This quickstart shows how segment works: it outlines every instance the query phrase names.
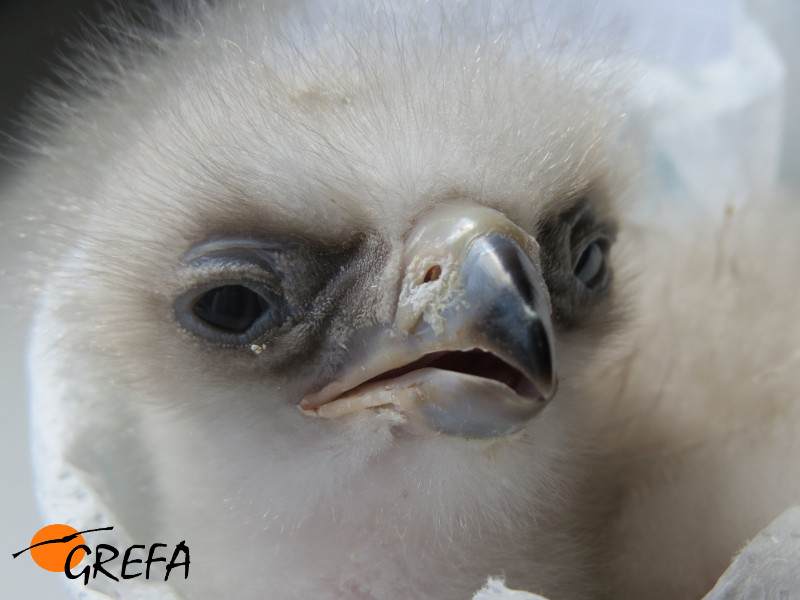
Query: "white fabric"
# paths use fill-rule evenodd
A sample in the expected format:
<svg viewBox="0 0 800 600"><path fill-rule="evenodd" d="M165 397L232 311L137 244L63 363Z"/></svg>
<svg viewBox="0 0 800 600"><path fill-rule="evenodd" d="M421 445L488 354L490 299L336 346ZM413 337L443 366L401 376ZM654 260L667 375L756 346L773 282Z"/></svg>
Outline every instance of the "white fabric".
<svg viewBox="0 0 800 600"><path fill-rule="evenodd" d="M655 189L651 197L640 208L643 218L662 218L674 215L705 213L722 216L726 208L740 206L752 190L767 189L776 183L784 125L785 80L783 62L760 28L738 10L731 22L729 52L688 68L676 69L667 64L649 61L644 64L644 78L631 92L629 100L634 129L642 125L638 118L645 119L645 125L631 134L644 136L642 147L646 157L648 189Z"/></svg>
<svg viewBox="0 0 800 600"><path fill-rule="evenodd" d="M795 506L786 511L761 532L747 545L709 593L705 596L704 600L729 600L763 598L788 599L797 597L800 592L800 506ZM508 589L502 579L489 578L485 587L476 593L472 600L548 600L541 596L523 591Z"/></svg>
<svg viewBox="0 0 800 600"><path fill-rule="evenodd" d="M759 598L791 599L800 596L800 505L788 510L766 528L747 545L710 593L706 596L705 600L725 600Z"/></svg>

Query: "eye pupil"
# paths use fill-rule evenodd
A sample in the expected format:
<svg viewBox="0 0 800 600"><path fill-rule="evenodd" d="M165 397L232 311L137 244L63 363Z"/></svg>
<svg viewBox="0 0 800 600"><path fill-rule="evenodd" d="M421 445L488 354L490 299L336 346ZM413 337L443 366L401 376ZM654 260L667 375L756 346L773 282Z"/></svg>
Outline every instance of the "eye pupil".
<svg viewBox="0 0 800 600"><path fill-rule="evenodd" d="M574 268L574 274L584 285L590 288L594 287L603 281L605 273L605 254L599 243L596 241L588 245L584 250L578 260Z"/></svg>
<svg viewBox="0 0 800 600"><path fill-rule="evenodd" d="M235 333L245 333L271 305L259 294L244 285L225 285L208 291L199 298L193 308L195 315L208 324L219 329Z"/></svg>

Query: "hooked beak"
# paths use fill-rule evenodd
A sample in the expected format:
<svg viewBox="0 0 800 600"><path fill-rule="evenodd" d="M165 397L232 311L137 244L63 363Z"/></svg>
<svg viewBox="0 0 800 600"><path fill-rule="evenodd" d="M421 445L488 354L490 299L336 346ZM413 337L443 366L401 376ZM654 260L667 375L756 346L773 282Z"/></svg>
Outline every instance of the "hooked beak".
<svg viewBox="0 0 800 600"><path fill-rule="evenodd" d="M409 420L438 432L469 438L499 437L522 429L544 406L556 391L552 329L547 289L538 268L538 243L498 211L481 206L439 207L415 227L405 245L403 280L394 321L390 326L357 332L358 346L365 348L362 356L354 358L335 381L302 399L299 407L308 414L332 418L367 408L389 408Z"/></svg>

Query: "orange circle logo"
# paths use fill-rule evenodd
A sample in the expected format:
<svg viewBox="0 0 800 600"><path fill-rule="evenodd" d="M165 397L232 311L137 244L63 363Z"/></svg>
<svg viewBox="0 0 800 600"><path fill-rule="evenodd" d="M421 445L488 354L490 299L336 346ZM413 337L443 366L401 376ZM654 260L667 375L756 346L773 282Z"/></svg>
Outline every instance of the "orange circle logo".
<svg viewBox="0 0 800 600"><path fill-rule="evenodd" d="M75 528L62 524L54 524L43 527L35 534L31 541L31 555L33 559L41 568L54 572L64 572L66 559L72 549L79 545L86 545L83 537ZM73 554L70 563L70 570L78 565L85 555L85 551L81 549Z"/></svg>

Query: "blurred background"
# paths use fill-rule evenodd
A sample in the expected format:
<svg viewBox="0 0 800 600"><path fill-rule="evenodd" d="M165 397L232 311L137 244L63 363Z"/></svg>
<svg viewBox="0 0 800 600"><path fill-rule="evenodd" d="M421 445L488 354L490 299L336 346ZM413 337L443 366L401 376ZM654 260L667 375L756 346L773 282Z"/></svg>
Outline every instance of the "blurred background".
<svg viewBox="0 0 800 600"><path fill-rule="evenodd" d="M94 19L108 3L95 0L0 0L0 473L2 477L0 490L0 599L57 599L67 597L61 586L62 575L47 572L37 567L27 554L12 561L11 554L28 546L32 536L43 524L37 511L29 460L29 439L25 382L25 340L30 318L30 299L16 295L13 290L14 268L26 242L15 232L13 215L2 195L3 185L14 176L16 159L12 141L24 131L25 112L37 83L46 80L58 54L69 54L71 46L63 41L80 35L81 24ZM780 172L783 180L800 190L800 88L800 37L796 34L800 26L800 0L747 0L745 6L765 30L786 63L786 132Z"/></svg>
<svg viewBox="0 0 800 600"><path fill-rule="evenodd" d="M15 155L9 138L16 138L24 129L24 113L36 85L46 79L58 53L69 53L69 47L64 40L77 36L83 22L97 18L102 4L96 0L0 0L0 478L0 600L59 600L68 597L61 581L64 576L41 569L31 559L28 552L13 560L11 554L29 546L33 534L45 525L38 514L30 465L25 372L25 342L30 316L30 301L16 295L6 278L15 278L16 257L24 246L14 229L15 215L11 212L3 195L4 185L14 174Z"/></svg>

